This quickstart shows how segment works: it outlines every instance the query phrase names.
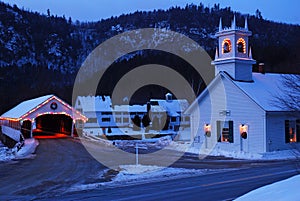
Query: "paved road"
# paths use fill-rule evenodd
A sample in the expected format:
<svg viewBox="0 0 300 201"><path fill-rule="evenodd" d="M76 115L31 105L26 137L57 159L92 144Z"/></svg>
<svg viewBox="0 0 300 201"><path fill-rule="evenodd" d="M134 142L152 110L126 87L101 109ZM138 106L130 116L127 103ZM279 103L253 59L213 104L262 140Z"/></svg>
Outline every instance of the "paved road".
<svg viewBox="0 0 300 201"><path fill-rule="evenodd" d="M226 172L187 178L164 181L152 183L110 188L101 187L96 190L85 192L81 192L64 195L64 200L121 200L169 200L176 201L199 200L203 201L208 200L208 201L219 200L232 200L252 190L268 184L288 178L299 173L294 169L296 168L295 164L289 162L285 164L281 162L276 163L270 163L267 165L263 165L259 164L258 166L251 168L237 170Z"/></svg>
<svg viewBox="0 0 300 201"><path fill-rule="evenodd" d="M100 170L105 168L88 154L82 145L78 141L70 139L44 139L39 141L40 144L36 150L37 156L33 159L19 161L7 164L0 164L0 200L7 200L10 196L15 197L16 195L21 199L29 199L37 197L45 197L57 195L62 191L78 181L83 182L85 181L90 182L95 175Z"/></svg>
<svg viewBox="0 0 300 201"><path fill-rule="evenodd" d="M7 164L4 163L0 164L0 200L28 200L32 199L79 200L230 200L251 190L270 183L287 178L296 174L298 165L297 161L288 161L270 162L264 163L252 161L243 161L239 160L231 161L220 158L217 160L210 158L200 161L194 155L186 155L173 165L174 167L197 168L238 168L237 170L189 178L185 178L156 182L119 187L100 187L96 190L66 193L66 189L76 184L102 182L96 179L98 173L105 168L87 153L83 146L77 140L70 139L54 139L40 140L40 144L37 150L37 155L35 159L23 160Z"/></svg>

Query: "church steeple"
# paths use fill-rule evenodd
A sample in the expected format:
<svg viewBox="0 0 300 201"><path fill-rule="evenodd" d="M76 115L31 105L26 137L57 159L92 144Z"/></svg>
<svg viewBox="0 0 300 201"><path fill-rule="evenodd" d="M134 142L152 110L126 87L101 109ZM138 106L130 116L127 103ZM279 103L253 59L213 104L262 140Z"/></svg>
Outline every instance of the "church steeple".
<svg viewBox="0 0 300 201"><path fill-rule="evenodd" d="M231 29L236 29L236 19L235 14L231 25Z"/></svg>
<svg viewBox="0 0 300 201"><path fill-rule="evenodd" d="M247 30L248 30L248 21L246 16L245 21L245 25L244 29Z"/></svg>
<svg viewBox="0 0 300 201"><path fill-rule="evenodd" d="M223 28L222 23L222 19L220 19L219 30L216 34L219 44L217 49L216 47L216 55L215 59L212 63L215 67L215 72L216 76L220 71L223 71L230 75L234 80L243 81L252 81L252 65L256 63L256 61L252 59L252 54L248 44L248 37L252 35L252 32L248 30L248 23L246 18L245 21L245 26L244 28L236 26L236 20L235 15L232 21L231 27L227 27Z"/></svg>
<svg viewBox="0 0 300 201"><path fill-rule="evenodd" d="M220 18L219 25L219 32L222 31L223 27L222 26L222 18Z"/></svg>

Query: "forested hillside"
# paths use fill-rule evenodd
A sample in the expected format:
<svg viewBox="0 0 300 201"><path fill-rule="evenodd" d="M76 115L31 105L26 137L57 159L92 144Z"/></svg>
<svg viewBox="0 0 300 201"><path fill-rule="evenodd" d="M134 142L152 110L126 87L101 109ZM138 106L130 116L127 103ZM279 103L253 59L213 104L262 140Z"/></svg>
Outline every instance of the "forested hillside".
<svg viewBox="0 0 300 201"><path fill-rule="evenodd" d="M217 30L220 17L223 17L223 26L229 26L234 13L230 8L221 8L215 4L211 9L201 5L188 5L184 8L174 7L167 10L156 10L149 12L137 12L101 20L97 22L84 23L67 19L63 16L53 16L49 10L47 15L22 10L15 6L10 6L4 3L0 2L0 114L21 101L29 98L51 93L54 93L67 101L71 100L72 87L76 74L82 63L91 51L105 40L125 31L141 28L164 28L184 34L197 42L213 57L217 42L214 35ZM300 47L300 26L273 22L263 19L259 10L255 16L244 15L235 12L238 26L244 26L244 17L248 17L249 29L254 33L250 40L254 58L259 62L265 62L267 72L276 72L295 73L300 72ZM113 64L114 68L125 66L129 69L142 64L151 63L159 63L181 69L177 66L177 59L152 51L145 53L140 53L125 61L120 59ZM109 95L113 87L98 91ZM188 65L181 61L181 65Z"/></svg>

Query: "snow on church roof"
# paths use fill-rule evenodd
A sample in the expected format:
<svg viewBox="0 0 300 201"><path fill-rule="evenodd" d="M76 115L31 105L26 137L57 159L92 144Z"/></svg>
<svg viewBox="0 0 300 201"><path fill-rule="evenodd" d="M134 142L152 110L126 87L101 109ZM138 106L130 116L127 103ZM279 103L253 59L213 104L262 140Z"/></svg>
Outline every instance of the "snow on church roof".
<svg viewBox="0 0 300 201"><path fill-rule="evenodd" d="M254 101L259 105L266 111L283 111L285 110L284 106L280 106L280 103L276 100L278 96L281 97L285 96L288 92L286 88L282 89L282 84L284 77L291 76L288 74L280 74L268 73L264 74L260 73L253 73L253 82L245 82L233 81L233 83L237 86L245 93Z"/></svg>
<svg viewBox="0 0 300 201"><path fill-rule="evenodd" d="M41 104L53 96L55 95L47 95L45 96L44 96L37 98L25 101L21 103L15 107L8 111L2 115L1 116L1 117L6 118L19 118L25 114L29 111L35 108L39 105Z"/></svg>

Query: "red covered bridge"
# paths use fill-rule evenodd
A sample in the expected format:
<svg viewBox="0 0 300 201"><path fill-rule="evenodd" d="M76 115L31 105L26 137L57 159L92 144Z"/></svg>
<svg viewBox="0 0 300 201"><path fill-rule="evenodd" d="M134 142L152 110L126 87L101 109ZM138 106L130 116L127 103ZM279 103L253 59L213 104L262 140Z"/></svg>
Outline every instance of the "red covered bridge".
<svg viewBox="0 0 300 201"><path fill-rule="evenodd" d="M36 135L46 135L53 136L58 134L62 134L72 136L74 135L76 122L86 122L87 118L78 111L55 95L47 95L41 97L30 100L25 101L21 103L7 112L0 116L0 125L7 126L21 131L25 137L32 137Z"/></svg>

